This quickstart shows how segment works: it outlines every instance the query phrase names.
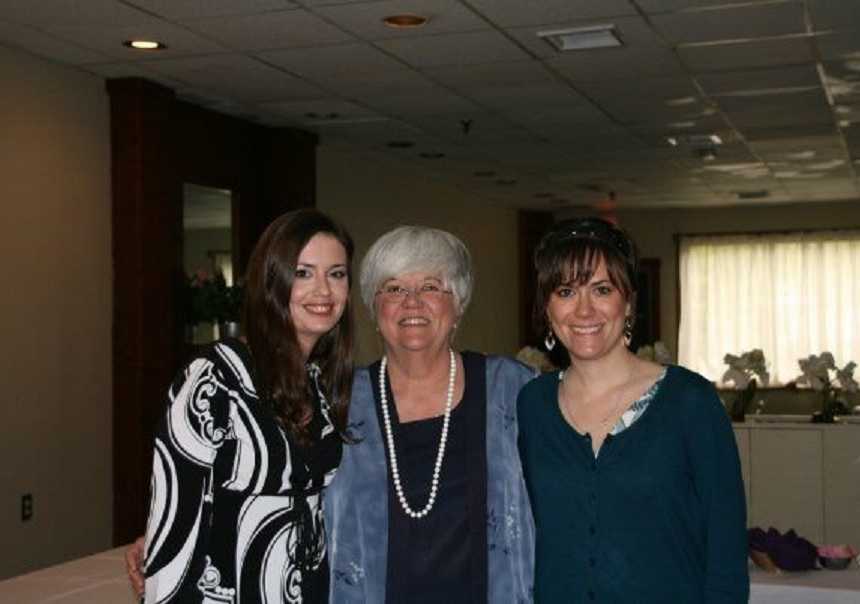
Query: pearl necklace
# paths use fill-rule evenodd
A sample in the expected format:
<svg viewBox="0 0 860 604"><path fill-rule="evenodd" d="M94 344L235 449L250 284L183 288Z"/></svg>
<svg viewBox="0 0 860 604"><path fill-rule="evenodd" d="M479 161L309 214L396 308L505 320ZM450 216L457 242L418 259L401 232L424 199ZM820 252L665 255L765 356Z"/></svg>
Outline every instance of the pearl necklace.
<svg viewBox="0 0 860 604"><path fill-rule="evenodd" d="M454 351L450 350L450 365L448 386L441 437L433 472L429 497L427 502L423 509L416 511L412 509L406 499L400 478L388 405L385 380L387 361L387 356L382 357L379 372L379 388L387 446L389 453L392 476L397 497L405 513L412 518L419 519L428 515L434 505L438 489L439 478L447 441L455 386L457 366L456 357Z"/></svg>

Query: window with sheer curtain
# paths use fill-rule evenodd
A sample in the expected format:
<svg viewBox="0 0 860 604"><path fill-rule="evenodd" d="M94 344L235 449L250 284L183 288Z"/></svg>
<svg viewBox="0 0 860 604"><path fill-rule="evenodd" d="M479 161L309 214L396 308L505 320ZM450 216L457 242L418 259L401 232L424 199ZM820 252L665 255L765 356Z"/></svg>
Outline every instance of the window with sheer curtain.
<svg viewBox="0 0 860 604"><path fill-rule="evenodd" d="M860 362L860 230L724 236L685 236L680 239L679 268L680 298L679 363L718 382L726 368L722 360L726 353L738 354L756 348L762 348L768 363L772 383L785 384L799 376L798 359L830 350L840 368L851 360Z"/></svg>

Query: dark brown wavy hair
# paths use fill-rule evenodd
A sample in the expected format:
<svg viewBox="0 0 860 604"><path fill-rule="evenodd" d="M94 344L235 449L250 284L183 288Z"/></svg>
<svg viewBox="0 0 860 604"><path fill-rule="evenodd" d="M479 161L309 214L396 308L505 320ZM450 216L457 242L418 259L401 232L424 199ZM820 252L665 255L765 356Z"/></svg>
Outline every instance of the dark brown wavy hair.
<svg viewBox="0 0 860 604"><path fill-rule="evenodd" d="M284 214L272 222L263 233L252 252L246 272L243 317L244 329L252 357L261 398L270 401L279 420L285 429L302 447L309 444L308 426L313 416L314 387L308 375L290 311L290 299L299 255L308 242L317 234L331 235L346 249L348 284L352 286L353 241L346 230L325 214L313 209L304 209ZM337 431L345 438L353 369L352 353L353 337L352 308L348 297L343 314L332 330L320 337L306 361L318 364L321 370L321 386L332 409L331 418Z"/></svg>

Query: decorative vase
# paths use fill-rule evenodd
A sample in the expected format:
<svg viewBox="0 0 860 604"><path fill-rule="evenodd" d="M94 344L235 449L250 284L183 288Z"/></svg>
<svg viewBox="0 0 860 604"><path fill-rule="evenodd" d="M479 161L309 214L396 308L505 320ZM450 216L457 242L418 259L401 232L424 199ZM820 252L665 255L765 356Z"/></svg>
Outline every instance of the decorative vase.
<svg viewBox="0 0 860 604"><path fill-rule="evenodd" d="M811 418L812 423L835 423L836 417L841 414L845 414L847 410L845 406L841 401L837 399L836 392L832 387L825 387L822 393L822 406L820 411L814 413Z"/></svg>
<svg viewBox="0 0 860 604"><path fill-rule="evenodd" d="M732 421L740 423L745 421L745 416L751 402L755 395L757 388L757 380L751 379L743 390L739 392L737 397L732 405L730 415Z"/></svg>

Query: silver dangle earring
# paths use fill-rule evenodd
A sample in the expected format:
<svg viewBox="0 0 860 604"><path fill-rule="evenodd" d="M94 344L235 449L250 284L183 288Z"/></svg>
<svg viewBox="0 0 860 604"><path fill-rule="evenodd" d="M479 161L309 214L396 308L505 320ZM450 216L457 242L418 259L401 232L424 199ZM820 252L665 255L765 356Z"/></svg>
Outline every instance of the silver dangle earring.
<svg viewBox="0 0 860 604"><path fill-rule="evenodd" d="M547 335L544 340L544 344L547 350L550 351L555 347L556 343L556 339L551 329L549 329Z"/></svg>
<svg viewBox="0 0 860 604"><path fill-rule="evenodd" d="M627 345L629 345L632 340L634 322L633 317L628 315L624 320L623 331L623 336Z"/></svg>

